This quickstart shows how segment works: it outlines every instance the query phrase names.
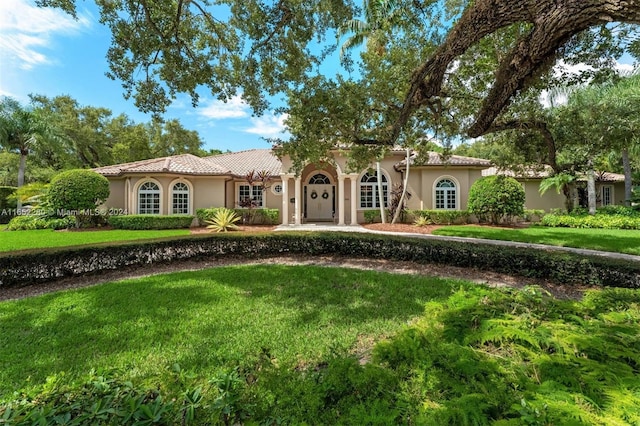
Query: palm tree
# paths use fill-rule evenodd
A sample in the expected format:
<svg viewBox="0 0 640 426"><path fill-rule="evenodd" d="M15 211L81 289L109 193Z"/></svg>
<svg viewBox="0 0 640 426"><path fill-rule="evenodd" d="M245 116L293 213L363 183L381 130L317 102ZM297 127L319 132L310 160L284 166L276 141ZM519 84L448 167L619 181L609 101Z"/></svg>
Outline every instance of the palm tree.
<svg viewBox="0 0 640 426"><path fill-rule="evenodd" d="M20 154L20 162L18 172L18 180L17 184L18 188L24 185L25 178L26 160L30 152L36 148L39 143L57 138L57 136L44 117L36 110L22 107L18 101L12 98L4 97L0 102L0 145L9 151L14 151ZM20 199L18 201L18 208L22 207Z"/></svg>
<svg viewBox="0 0 640 426"><path fill-rule="evenodd" d="M360 46L366 42L368 48L380 54L384 53L384 45L382 37L386 31L394 25L395 18L399 17L404 10L398 6L400 2L396 0L365 0L363 8L364 16L364 20L352 19L346 22L338 31L338 39L347 34L352 34L343 44L340 51L340 57L343 58L347 51L356 47Z"/></svg>

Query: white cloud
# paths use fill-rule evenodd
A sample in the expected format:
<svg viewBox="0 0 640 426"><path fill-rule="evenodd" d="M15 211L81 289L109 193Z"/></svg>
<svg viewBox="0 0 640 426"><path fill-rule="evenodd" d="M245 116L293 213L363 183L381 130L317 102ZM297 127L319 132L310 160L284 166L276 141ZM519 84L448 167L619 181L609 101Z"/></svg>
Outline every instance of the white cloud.
<svg viewBox="0 0 640 426"><path fill-rule="evenodd" d="M246 129L245 132L259 135L265 137L274 137L280 135L285 132L286 128L284 122L288 118L288 114L275 115L274 113L270 113L260 117L252 117L251 122L252 126Z"/></svg>
<svg viewBox="0 0 640 426"><path fill-rule="evenodd" d="M244 118L249 116L250 107L242 100L240 96L236 95L226 102L218 100L207 102L203 102L204 106L198 108L198 114L206 118L216 120L235 118Z"/></svg>
<svg viewBox="0 0 640 426"><path fill-rule="evenodd" d="M41 50L51 45L52 37L56 35L73 35L91 26L90 18L79 13L77 21L59 9L45 8L38 7L28 0L1 0L0 5L0 58L5 66L12 65L22 69L28 70L38 65L50 63L49 59Z"/></svg>
<svg viewBox="0 0 640 426"><path fill-rule="evenodd" d="M544 107L558 106L566 104L568 100L568 93L570 92L561 88L554 91L544 90L541 92L540 101ZM569 65L562 61L559 61L553 69L554 74L559 77L563 75L575 75L583 71L592 70L594 69L590 65L584 64ZM635 70L633 65L628 63L617 62L615 68L620 75L628 75Z"/></svg>

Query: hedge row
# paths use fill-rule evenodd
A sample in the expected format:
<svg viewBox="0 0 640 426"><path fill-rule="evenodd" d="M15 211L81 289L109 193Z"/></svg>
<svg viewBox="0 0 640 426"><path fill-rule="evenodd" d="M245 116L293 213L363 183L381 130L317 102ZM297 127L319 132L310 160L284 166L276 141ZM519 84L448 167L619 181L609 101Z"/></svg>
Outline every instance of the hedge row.
<svg viewBox="0 0 640 426"><path fill-rule="evenodd" d="M480 242L464 242L346 233L316 233L310 234L275 233L263 235L240 235L236 234L191 236L177 239L83 248L52 249L41 252L32 252L20 255L11 254L0 257L0 287L18 286L60 278L122 268L126 266L168 262L183 259L235 256L248 258L271 257L286 254L309 255L334 255L404 261L411 261L426 264L433 263L475 268L539 279L547 279L563 284L596 285L633 288L640 288L640 263L628 260L578 254L566 252L484 244Z"/></svg>
<svg viewBox="0 0 640 426"><path fill-rule="evenodd" d="M111 216L109 219L109 224L116 229L141 230L149 230L172 229L189 228L193 221L194 217L190 215L150 215L143 214L139 215L125 215Z"/></svg>
<svg viewBox="0 0 640 426"><path fill-rule="evenodd" d="M232 209L236 215L242 218L242 224L261 224L270 225L278 223L279 219L279 210L277 209L258 208L254 209L237 208ZM202 208L196 210L196 215L201 226L204 225L207 220L212 220L215 214L222 207L213 207L211 208Z"/></svg>
<svg viewBox="0 0 640 426"><path fill-rule="evenodd" d="M595 215L585 215L581 216L573 215L550 214L543 217L540 223L541 226L558 227L580 228L603 229L640 229L640 216L634 216L619 214L602 214L598 213Z"/></svg>

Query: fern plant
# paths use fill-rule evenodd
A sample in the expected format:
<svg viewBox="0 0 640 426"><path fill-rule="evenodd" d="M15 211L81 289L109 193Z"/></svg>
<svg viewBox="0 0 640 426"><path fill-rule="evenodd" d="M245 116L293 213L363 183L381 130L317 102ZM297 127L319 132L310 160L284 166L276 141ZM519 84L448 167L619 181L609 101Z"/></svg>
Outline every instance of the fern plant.
<svg viewBox="0 0 640 426"><path fill-rule="evenodd" d="M211 230L211 232L227 232L231 230L236 230L239 228L236 224L240 219L233 210L225 208L219 208L215 213L212 219L206 221L208 224L207 229Z"/></svg>
<svg viewBox="0 0 640 426"><path fill-rule="evenodd" d="M418 227L422 227L433 224L432 223L432 222L428 217L420 215L413 221L414 226Z"/></svg>

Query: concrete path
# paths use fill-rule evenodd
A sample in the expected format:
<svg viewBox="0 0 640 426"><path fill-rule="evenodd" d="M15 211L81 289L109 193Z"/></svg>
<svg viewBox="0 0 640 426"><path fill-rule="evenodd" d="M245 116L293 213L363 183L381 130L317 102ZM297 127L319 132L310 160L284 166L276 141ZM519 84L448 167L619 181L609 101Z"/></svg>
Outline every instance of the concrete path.
<svg viewBox="0 0 640 426"><path fill-rule="evenodd" d="M359 225L308 224L300 225L279 225L274 231L307 231L352 232L368 233L386 235L396 235L416 238L440 240L464 242L474 244L478 243L509 247L530 248L562 252L570 252L585 255L592 255L616 259L621 259L633 261L640 263L640 256L627 254L586 249L545 245L541 244L472 238L464 237L442 236L429 234L413 233L400 233L385 231L370 230Z"/></svg>

